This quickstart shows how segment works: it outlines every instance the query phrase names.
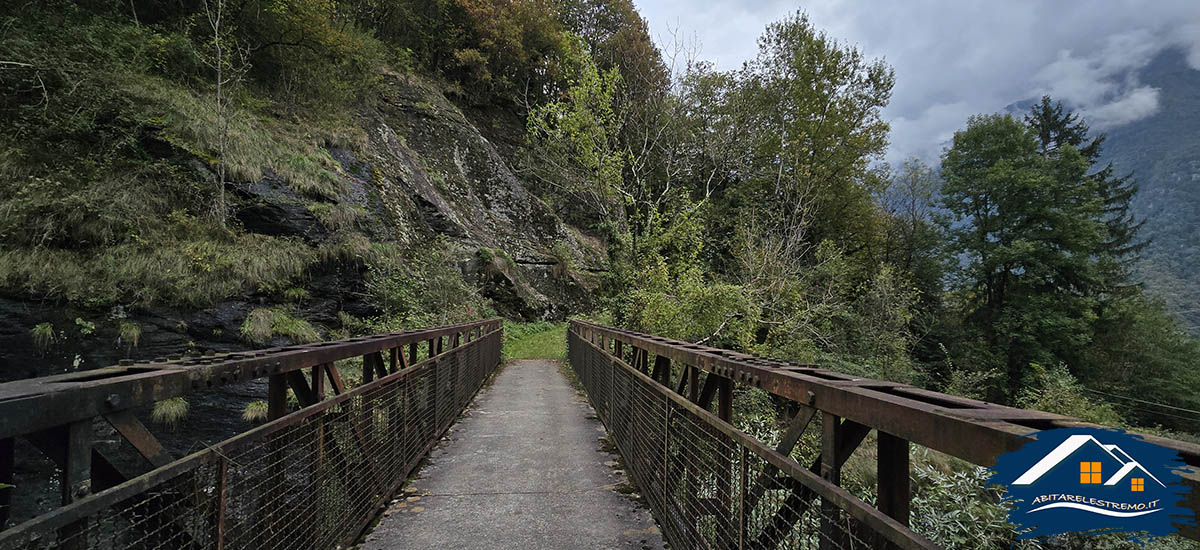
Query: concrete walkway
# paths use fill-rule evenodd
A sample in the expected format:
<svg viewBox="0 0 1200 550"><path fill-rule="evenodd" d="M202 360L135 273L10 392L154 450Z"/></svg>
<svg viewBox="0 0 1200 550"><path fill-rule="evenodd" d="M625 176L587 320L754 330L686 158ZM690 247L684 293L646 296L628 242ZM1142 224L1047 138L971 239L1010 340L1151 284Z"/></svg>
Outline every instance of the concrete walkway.
<svg viewBox="0 0 1200 550"><path fill-rule="evenodd" d="M361 547L367 550L433 548L476 549L660 549L665 545L648 511L616 490L628 483L624 474L615 468L617 456L601 450L604 431L588 402L574 391L553 361L523 360L508 364L489 388L485 388L437 448L406 492L408 496L395 501Z"/></svg>

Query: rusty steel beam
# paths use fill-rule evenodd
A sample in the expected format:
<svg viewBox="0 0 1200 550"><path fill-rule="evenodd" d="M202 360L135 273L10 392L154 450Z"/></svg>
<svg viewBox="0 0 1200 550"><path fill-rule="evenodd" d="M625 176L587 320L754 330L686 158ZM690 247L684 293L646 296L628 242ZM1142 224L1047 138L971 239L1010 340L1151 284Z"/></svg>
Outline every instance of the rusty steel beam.
<svg viewBox="0 0 1200 550"><path fill-rule="evenodd" d="M327 342L200 357L176 358L148 363L116 366L74 373L0 383L0 439L23 435L123 410L148 406L158 401L216 387L308 368L322 364L450 335L481 326L487 333L499 328L500 319L482 321L429 329L356 338L335 342Z"/></svg>
<svg viewBox="0 0 1200 550"><path fill-rule="evenodd" d="M883 432L877 432L877 471L878 475L877 498L877 508L904 525L909 525L910 507L910 446L908 441Z"/></svg>

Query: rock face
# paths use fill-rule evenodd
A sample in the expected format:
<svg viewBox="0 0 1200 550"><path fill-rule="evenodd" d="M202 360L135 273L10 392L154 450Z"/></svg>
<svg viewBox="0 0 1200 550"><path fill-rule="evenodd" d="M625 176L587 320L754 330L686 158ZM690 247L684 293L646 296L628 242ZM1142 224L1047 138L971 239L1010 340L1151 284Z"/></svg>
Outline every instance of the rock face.
<svg viewBox="0 0 1200 550"><path fill-rule="evenodd" d="M510 163L468 118L429 83L411 76L390 75L380 104L363 119L369 142L366 160L376 175L381 199L399 227L407 229L400 238L430 239L439 234L453 237L468 248L498 250L512 258L513 269L481 269L477 262L463 264L468 276L475 277L503 314L529 318L561 318L571 312L591 310L589 291L596 283L587 273L605 269L605 254L595 241L563 223L541 199L530 193L512 169ZM551 249L565 246L578 269L561 277L545 277L546 266L559 264Z"/></svg>
<svg viewBox="0 0 1200 550"><path fill-rule="evenodd" d="M418 249L440 238L449 242L465 280L477 286L501 314L509 318L556 319L593 309L599 273L607 267L602 243L563 223L542 200L530 193L513 168L512 157L521 138L519 125L497 126L494 116L489 122L474 122L429 82L418 76L387 74L383 95L359 117L367 143L355 150L329 146L328 153L340 166L341 192L335 201L317 201L293 191L286 182L268 171L260 181L227 184L237 206L234 215L245 231L283 237L296 237L317 248L344 238L340 228L326 226L313 206L346 206L365 213L354 223L370 241L387 241ZM249 347L239 335L242 322L255 307L269 306L276 298L253 290L205 309L161 307L132 311L92 311L12 292L0 295L0 381L108 365L128 357L144 360L171 354L232 351ZM311 267L303 285L309 296L293 306L301 317L321 327L339 327L338 311L367 318L379 311L364 299L364 267L333 263ZM55 336L54 346L38 347L31 329L40 323L51 323ZM119 325L127 320L141 328L136 348L120 340ZM484 134L504 139L499 148ZM192 162L191 170L206 171L202 163Z"/></svg>

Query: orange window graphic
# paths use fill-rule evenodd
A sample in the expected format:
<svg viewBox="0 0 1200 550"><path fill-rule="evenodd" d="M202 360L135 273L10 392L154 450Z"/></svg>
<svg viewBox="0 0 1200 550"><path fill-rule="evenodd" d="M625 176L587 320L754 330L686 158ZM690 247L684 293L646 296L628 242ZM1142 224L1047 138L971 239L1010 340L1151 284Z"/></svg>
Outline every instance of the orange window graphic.
<svg viewBox="0 0 1200 550"><path fill-rule="evenodd" d="M1102 483L1101 476L1101 462L1080 462L1080 484L1098 484Z"/></svg>
<svg viewBox="0 0 1200 550"><path fill-rule="evenodd" d="M1131 483L1131 490L1134 492L1140 492L1144 491L1144 478L1132 478Z"/></svg>

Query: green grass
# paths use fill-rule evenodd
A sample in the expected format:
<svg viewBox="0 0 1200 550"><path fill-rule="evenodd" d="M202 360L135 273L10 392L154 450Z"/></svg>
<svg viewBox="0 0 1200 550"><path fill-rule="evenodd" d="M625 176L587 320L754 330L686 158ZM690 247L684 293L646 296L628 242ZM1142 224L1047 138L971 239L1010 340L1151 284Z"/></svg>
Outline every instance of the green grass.
<svg viewBox="0 0 1200 550"><path fill-rule="evenodd" d="M52 324L48 322L37 323L31 330L31 334L37 348L43 352L47 351L56 343L58 339Z"/></svg>
<svg viewBox="0 0 1200 550"><path fill-rule="evenodd" d="M504 337L503 356L505 361L517 359L549 359L565 361L566 355L566 334L567 324L561 322L555 323L542 321L527 323L518 323L506 321L504 328Z"/></svg>
<svg viewBox="0 0 1200 550"><path fill-rule="evenodd" d="M175 397L160 401L155 403L151 416L153 422L164 425L173 430L179 427L187 417L190 407L188 402L183 397Z"/></svg>
<svg viewBox="0 0 1200 550"><path fill-rule="evenodd" d="M294 343L298 344L314 342L321 339L320 335L316 328L304 319L295 316L291 310L280 307L258 308L250 312L242 324L241 331L243 339L254 344L267 344L274 336L283 336L288 338Z"/></svg>
<svg viewBox="0 0 1200 550"><path fill-rule="evenodd" d="M125 344L127 349L131 350L137 347L142 333L140 325L132 321L121 321L119 325L118 338L118 344Z"/></svg>
<svg viewBox="0 0 1200 550"><path fill-rule="evenodd" d="M248 403L245 407L242 416L243 421L250 423L260 423L266 421L268 417L268 403L263 400L258 400Z"/></svg>

